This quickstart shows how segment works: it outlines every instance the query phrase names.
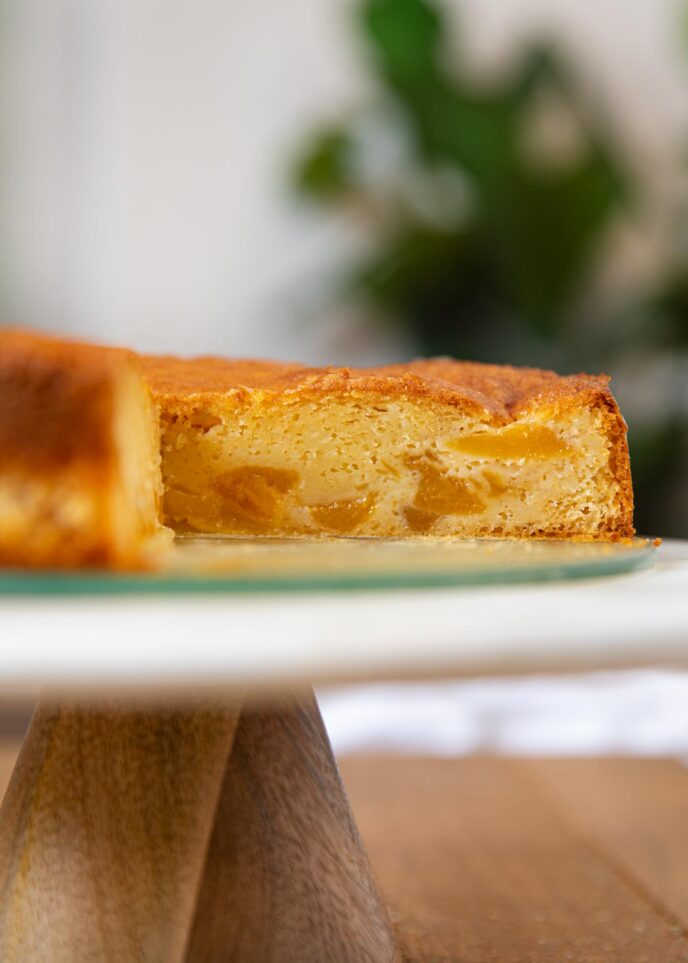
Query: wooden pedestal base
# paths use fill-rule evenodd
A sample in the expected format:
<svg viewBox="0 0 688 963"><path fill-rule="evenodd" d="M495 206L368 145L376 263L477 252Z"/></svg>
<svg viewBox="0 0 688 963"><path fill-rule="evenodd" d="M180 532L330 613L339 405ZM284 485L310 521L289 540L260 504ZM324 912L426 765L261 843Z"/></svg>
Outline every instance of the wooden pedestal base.
<svg viewBox="0 0 688 963"><path fill-rule="evenodd" d="M329 963L392 963L398 959L394 937L355 827L314 698L310 693L263 712L236 707L150 711L43 703L36 712L0 813L0 959L5 963Z"/></svg>

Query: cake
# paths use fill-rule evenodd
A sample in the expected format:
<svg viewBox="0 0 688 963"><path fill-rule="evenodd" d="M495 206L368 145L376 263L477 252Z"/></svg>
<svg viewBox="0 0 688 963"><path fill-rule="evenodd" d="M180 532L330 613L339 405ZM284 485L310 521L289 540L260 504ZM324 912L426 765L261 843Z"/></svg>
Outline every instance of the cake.
<svg viewBox="0 0 688 963"><path fill-rule="evenodd" d="M162 525L179 533L198 532L250 536L312 536L561 538L615 540L632 536L632 492L625 424L604 376L559 376L551 372L436 359L370 369L310 368L294 364L200 358L153 357L8 332L0 334L0 436L4 455L0 470L0 558L6 564L73 565L132 565L145 556L151 537Z"/></svg>
<svg viewBox="0 0 688 963"><path fill-rule="evenodd" d="M27 333L3 330L0 339L0 564L25 567L126 567L139 564L152 538L160 531L159 512L161 491L159 419L148 387L142 379L135 356L129 352L61 341Z"/></svg>

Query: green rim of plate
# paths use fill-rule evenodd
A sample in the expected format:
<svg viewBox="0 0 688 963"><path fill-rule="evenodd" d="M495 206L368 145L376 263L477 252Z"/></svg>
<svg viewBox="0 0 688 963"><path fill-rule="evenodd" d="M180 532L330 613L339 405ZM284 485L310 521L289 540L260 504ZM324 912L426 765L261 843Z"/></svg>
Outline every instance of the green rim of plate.
<svg viewBox="0 0 688 963"><path fill-rule="evenodd" d="M335 570L284 572L217 572L174 570L165 572L126 574L99 572L36 572L9 570L0 574L0 596L90 596L273 593L298 593L412 589L416 588L496 586L586 579L633 573L650 567L655 563L656 549L649 540L637 538L630 544L593 543L581 553L581 543L542 542L539 559L525 556L522 564L501 563L497 557L484 565L452 564L451 560L438 567L426 563L407 566L400 570L385 565L384 559L378 567L361 570L354 567ZM475 540L476 552L494 551L495 546L506 543ZM549 561L545 545L556 546ZM518 550L513 542L508 544L511 554ZM571 557L566 559L567 546L571 546Z"/></svg>

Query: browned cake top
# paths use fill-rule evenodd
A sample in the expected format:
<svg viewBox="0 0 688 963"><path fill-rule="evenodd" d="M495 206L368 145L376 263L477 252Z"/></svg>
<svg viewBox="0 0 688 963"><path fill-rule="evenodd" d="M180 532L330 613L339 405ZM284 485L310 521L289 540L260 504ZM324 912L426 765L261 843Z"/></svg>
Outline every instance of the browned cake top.
<svg viewBox="0 0 688 963"><path fill-rule="evenodd" d="M212 396L234 392L258 390L272 394L303 393L323 394L346 391L374 391L388 396L424 396L457 406L477 407L508 416L537 398L544 401L561 397L580 398L581 393L609 395L607 376L578 375L563 377L549 371L463 362L442 358L414 361L407 364L363 369L335 367L313 368L295 364L248 360L227 360L215 357L184 359L166 356L143 356L140 360L146 379L155 393L169 400L184 400L192 396Z"/></svg>
<svg viewBox="0 0 688 963"><path fill-rule="evenodd" d="M532 403L567 400L574 404L602 403L615 409L606 376L577 375L562 377L550 371L464 362L440 358L374 368L309 367L294 363L202 357L186 359L169 356L137 356L128 351L77 343L22 331L0 330L0 402L5 415L0 426L0 443L6 456L13 450L31 450L33 459L42 451L48 460L70 458L70 438L83 451L86 437L96 450L103 444L101 427L109 399L109 386L115 366L135 361L154 393L171 403L258 390L273 396L283 394L305 394L320 395L369 391L388 397L422 397L459 407L483 410L508 419Z"/></svg>
<svg viewBox="0 0 688 963"><path fill-rule="evenodd" d="M113 375L117 366L132 355L128 352L65 341L21 331L3 330L0 334L0 447L4 464L28 465L32 470L70 464L77 460L100 461L109 454L112 445L110 427L113 403Z"/></svg>

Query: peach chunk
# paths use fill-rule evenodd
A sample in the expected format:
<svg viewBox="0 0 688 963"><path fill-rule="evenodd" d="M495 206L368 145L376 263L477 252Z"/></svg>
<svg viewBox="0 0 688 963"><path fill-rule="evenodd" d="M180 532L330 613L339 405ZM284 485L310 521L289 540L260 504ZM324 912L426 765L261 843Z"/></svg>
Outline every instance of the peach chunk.
<svg viewBox="0 0 688 963"><path fill-rule="evenodd" d="M217 478L213 487L222 499L221 515L224 522L230 530L235 527L256 532L264 531L282 514L284 497L298 482L300 476L295 471L265 467L242 466L225 473Z"/></svg>
<svg viewBox="0 0 688 963"><path fill-rule="evenodd" d="M550 428L544 425L534 424L515 424L496 432L479 432L447 441L447 447L459 453L477 457L509 460L530 459L545 459L571 453L572 449Z"/></svg>
<svg viewBox="0 0 688 963"><path fill-rule="evenodd" d="M468 515L479 514L485 511L486 505L480 496L470 488L466 480L448 474L431 463L419 464L420 478L413 505L416 509L441 515L447 514L460 515Z"/></svg>
<svg viewBox="0 0 688 963"><path fill-rule="evenodd" d="M310 511L312 519L323 529L341 534L347 534L356 529L372 512L375 502L375 497L370 493L365 496L349 499L333 501L327 504L311 506Z"/></svg>
<svg viewBox="0 0 688 963"><path fill-rule="evenodd" d="M299 474L294 471L265 467L242 466L217 476L204 494L170 487L165 495L164 508L166 517L176 529L187 526L199 531L222 532L230 533L235 531L259 534L268 531L274 522L283 518L285 495L299 482Z"/></svg>
<svg viewBox="0 0 688 963"><path fill-rule="evenodd" d="M432 528L439 516L436 513L420 510L411 505L404 508L404 517L409 528L413 531L419 534L427 534Z"/></svg>
<svg viewBox="0 0 688 963"><path fill-rule="evenodd" d="M433 460L423 461L414 460L412 464L420 476L413 504L405 507L404 514L408 527L413 531L422 534L429 532L440 516L447 515L474 515L483 513L486 509L486 504L477 492L463 479L450 475L439 467Z"/></svg>

